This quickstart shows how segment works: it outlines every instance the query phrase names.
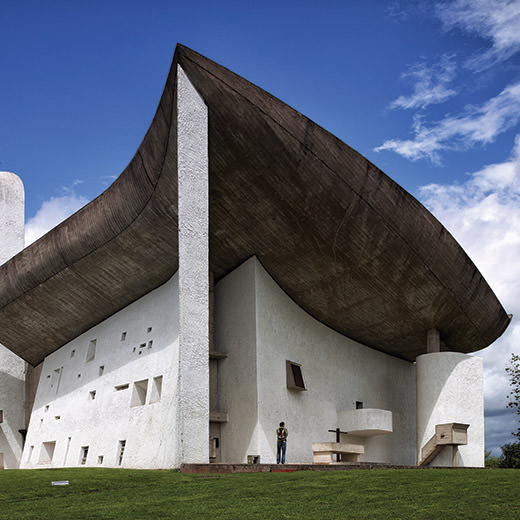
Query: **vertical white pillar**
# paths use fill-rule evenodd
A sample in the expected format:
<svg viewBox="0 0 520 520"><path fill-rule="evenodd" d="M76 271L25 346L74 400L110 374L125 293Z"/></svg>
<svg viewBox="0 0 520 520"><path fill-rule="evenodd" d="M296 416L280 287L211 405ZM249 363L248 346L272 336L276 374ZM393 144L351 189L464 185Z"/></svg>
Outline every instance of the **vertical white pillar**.
<svg viewBox="0 0 520 520"><path fill-rule="evenodd" d="M6 469L19 468L22 453L22 436L18 431L25 429L25 390L24 386L25 372L25 362L5 347L0 344L0 410L2 410L3 421L0 425L0 453ZM24 248L24 187L19 177L12 173L1 171L0 176L0 266Z"/></svg>
<svg viewBox="0 0 520 520"><path fill-rule="evenodd" d="M207 463L209 459L209 171L208 148L208 113L206 105L179 65L177 70L178 192L179 254L179 366L177 432L178 438L177 463Z"/></svg>

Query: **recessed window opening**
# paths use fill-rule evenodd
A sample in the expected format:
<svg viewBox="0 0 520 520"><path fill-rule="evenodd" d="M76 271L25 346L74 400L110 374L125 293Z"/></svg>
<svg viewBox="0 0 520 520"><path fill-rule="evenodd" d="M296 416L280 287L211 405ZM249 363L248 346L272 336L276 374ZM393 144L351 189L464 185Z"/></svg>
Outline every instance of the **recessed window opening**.
<svg viewBox="0 0 520 520"><path fill-rule="evenodd" d="M301 391L306 390L305 383L303 377L302 369L300 364L286 360L286 376L287 388L294 390Z"/></svg>
<svg viewBox="0 0 520 520"><path fill-rule="evenodd" d="M139 348L142 349L146 347L146 343L141 343L143 344L140 344Z"/></svg>
<svg viewBox="0 0 520 520"><path fill-rule="evenodd" d="M136 347L133 347L133 352L137 351L136 350Z"/></svg>
<svg viewBox="0 0 520 520"><path fill-rule="evenodd" d="M129 388L129 384L128 383L126 384L118 385L114 387L115 391L121 391Z"/></svg>
<svg viewBox="0 0 520 520"><path fill-rule="evenodd" d="M73 358L75 354L75 353L76 352L74 348L71 352L70 357L71 358Z"/></svg>
<svg viewBox="0 0 520 520"><path fill-rule="evenodd" d="M96 396L96 390L94 390L89 392L89 399L91 400L95 400Z"/></svg>
<svg viewBox="0 0 520 520"><path fill-rule="evenodd" d="M146 398L148 386L148 380L147 379L135 382L134 382L132 395L131 400L131 407L144 405L146 401Z"/></svg>
<svg viewBox="0 0 520 520"><path fill-rule="evenodd" d="M104 365L100 365L102 366L99 366L99 376L102 376L104 372L104 367L105 369Z"/></svg>
<svg viewBox="0 0 520 520"><path fill-rule="evenodd" d="M361 401L356 401L356 409L363 409L363 402Z"/></svg>
<svg viewBox="0 0 520 520"><path fill-rule="evenodd" d="M151 349L153 344L153 340L150 340L148 343L148 349Z"/></svg>
<svg viewBox="0 0 520 520"><path fill-rule="evenodd" d="M152 331L152 327L148 327L147 329L147 333L153 332Z"/></svg>
<svg viewBox="0 0 520 520"><path fill-rule="evenodd" d="M153 377L151 392L150 400L150 404L152 403L159 402L161 398L162 390L162 382L163 376Z"/></svg>
<svg viewBox="0 0 520 520"><path fill-rule="evenodd" d="M0 423L3 423L3 410L0 410Z"/></svg>
<svg viewBox="0 0 520 520"><path fill-rule="evenodd" d="M122 465L123 457L126 445L126 440L120 440L119 442L118 451L118 455L117 462L118 466L121 466Z"/></svg>
<svg viewBox="0 0 520 520"><path fill-rule="evenodd" d="M89 448L89 446L83 446L81 447L80 458L80 465L84 465L86 464Z"/></svg>
<svg viewBox="0 0 520 520"><path fill-rule="evenodd" d="M98 458L98 463L99 465L103 464L104 455L103 457L103 455L99 455Z"/></svg>
<svg viewBox="0 0 520 520"><path fill-rule="evenodd" d="M123 333L122 331L121 337L121 341L125 341L126 339L127 333L125 330Z"/></svg>
<svg viewBox="0 0 520 520"><path fill-rule="evenodd" d="M30 461L32 457L34 450L34 445L31 445L30 448L28 456L27 461Z"/></svg>
<svg viewBox="0 0 520 520"><path fill-rule="evenodd" d="M60 380L61 380L62 369L63 367L60 368L56 369L55 369L52 374L51 384L51 388L55 388L56 392L57 393L59 389Z"/></svg>
<svg viewBox="0 0 520 520"><path fill-rule="evenodd" d="M86 362L90 362L90 361L94 360L95 357L97 340L93 338L89 343L86 360Z"/></svg>
<svg viewBox="0 0 520 520"><path fill-rule="evenodd" d="M57 415L59 416L55 416L55 420L60 420L61 418L61 416Z"/></svg>
<svg viewBox="0 0 520 520"><path fill-rule="evenodd" d="M46 413L49 409L49 405L46 405L44 410Z"/></svg>
<svg viewBox="0 0 520 520"><path fill-rule="evenodd" d="M47 464L52 462L53 457L55 449L56 441L48 441L42 443L42 445L40 453L39 464Z"/></svg>
<svg viewBox="0 0 520 520"><path fill-rule="evenodd" d="M81 378L81 373L78 373L77 376L77 378Z"/></svg>

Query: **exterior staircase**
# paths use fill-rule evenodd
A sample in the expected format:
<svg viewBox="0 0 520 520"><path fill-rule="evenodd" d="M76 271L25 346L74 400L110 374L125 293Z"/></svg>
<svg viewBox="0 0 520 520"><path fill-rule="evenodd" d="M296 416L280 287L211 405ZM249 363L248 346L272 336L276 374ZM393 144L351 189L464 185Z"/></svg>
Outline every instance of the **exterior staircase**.
<svg viewBox="0 0 520 520"><path fill-rule="evenodd" d="M468 424L456 423L448 423L446 424L440 424L435 426L435 433L421 449L421 458L418 464L419 467L424 466L432 461L441 451L446 446L450 446L454 447L453 452L453 466L458 466L457 455L458 451L456 447L459 445L467 445L467 434Z"/></svg>

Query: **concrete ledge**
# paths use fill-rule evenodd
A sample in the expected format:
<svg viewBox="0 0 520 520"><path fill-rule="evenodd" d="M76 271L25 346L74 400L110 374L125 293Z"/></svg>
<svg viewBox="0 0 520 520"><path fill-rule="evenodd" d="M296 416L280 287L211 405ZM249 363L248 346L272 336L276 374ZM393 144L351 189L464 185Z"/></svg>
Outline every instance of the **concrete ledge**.
<svg viewBox="0 0 520 520"><path fill-rule="evenodd" d="M443 467L424 467L378 463L347 463L319 464L304 463L286 464L228 464L224 463L192 464L182 464L179 470L181 473L194 474L205 474L210 473L214 474L237 473L270 472L313 471L342 470L401 469L417 469L421 470L442 469L462 470L467 469L479 469L483 470L486 468L477 468L461 467L457 468Z"/></svg>

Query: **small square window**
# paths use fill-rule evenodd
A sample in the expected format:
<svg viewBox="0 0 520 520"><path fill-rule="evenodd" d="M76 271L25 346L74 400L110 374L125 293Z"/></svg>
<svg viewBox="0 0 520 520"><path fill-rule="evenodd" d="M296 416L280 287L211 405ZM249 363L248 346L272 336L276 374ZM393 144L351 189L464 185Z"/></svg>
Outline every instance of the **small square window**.
<svg viewBox="0 0 520 520"><path fill-rule="evenodd" d="M356 401L356 409L363 409L363 402L361 401Z"/></svg>
<svg viewBox="0 0 520 520"><path fill-rule="evenodd" d="M302 371L300 364L287 360L286 363L286 376L287 388L293 390L301 391L305 391L306 389Z"/></svg>

